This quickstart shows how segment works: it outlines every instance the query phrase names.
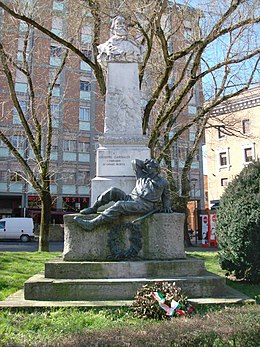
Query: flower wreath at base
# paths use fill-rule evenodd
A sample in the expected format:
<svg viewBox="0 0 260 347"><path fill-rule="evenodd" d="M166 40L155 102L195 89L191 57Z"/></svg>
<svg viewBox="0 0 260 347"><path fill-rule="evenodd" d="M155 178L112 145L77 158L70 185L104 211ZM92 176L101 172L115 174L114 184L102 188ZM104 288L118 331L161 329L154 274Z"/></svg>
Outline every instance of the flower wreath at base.
<svg viewBox="0 0 260 347"><path fill-rule="evenodd" d="M175 282L159 281L146 284L141 287L137 291L132 304L132 309L135 317L140 318L154 319L158 320L171 319L174 317L189 317L195 312L195 308L189 303L188 298L182 291L180 287L176 286Z"/></svg>
<svg viewBox="0 0 260 347"><path fill-rule="evenodd" d="M108 234L108 246L110 250L113 259L128 259L135 258L138 254L142 247L141 225L129 222L122 224L117 224L113 226ZM121 246L122 243L119 238L119 233L123 231L126 232L128 229L130 232L129 240L130 242L130 247L127 249L122 249Z"/></svg>

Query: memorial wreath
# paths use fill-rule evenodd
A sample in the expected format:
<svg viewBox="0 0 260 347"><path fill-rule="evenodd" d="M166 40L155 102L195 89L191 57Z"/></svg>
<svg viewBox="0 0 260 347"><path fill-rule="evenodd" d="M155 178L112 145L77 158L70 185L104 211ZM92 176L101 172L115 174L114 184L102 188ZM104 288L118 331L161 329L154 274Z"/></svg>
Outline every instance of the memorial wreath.
<svg viewBox="0 0 260 347"><path fill-rule="evenodd" d="M136 224L129 222L122 224L117 224L112 227L108 235L108 244L112 257L113 258L118 260L121 259L128 259L135 258L138 254L142 247L142 243L141 228L140 224ZM122 245L123 242L121 241L119 236L120 232L127 232L127 229L130 233L129 238L130 243L130 247L126 249L123 248Z"/></svg>

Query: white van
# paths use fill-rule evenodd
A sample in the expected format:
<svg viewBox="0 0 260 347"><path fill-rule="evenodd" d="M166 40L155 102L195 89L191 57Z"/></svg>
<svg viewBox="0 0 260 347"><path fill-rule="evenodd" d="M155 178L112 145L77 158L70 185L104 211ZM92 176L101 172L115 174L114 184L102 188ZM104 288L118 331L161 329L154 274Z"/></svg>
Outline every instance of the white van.
<svg viewBox="0 0 260 347"><path fill-rule="evenodd" d="M34 238L34 232L33 234L34 227L33 220L32 218L28 218L10 217L11 218L6 218L0 219L0 239L19 239L23 242L27 242Z"/></svg>

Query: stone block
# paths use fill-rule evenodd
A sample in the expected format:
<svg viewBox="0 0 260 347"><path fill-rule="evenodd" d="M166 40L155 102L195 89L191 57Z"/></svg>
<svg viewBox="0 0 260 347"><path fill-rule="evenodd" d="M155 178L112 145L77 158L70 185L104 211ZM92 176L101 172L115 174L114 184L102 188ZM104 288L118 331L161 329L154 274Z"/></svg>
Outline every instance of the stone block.
<svg viewBox="0 0 260 347"><path fill-rule="evenodd" d="M138 74L138 63L114 63L112 62L108 64L107 79L106 84L107 88L105 110L104 133L109 135L124 136L126 135L131 136L142 135L142 118L141 105Z"/></svg>
<svg viewBox="0 0 260 347"><path fill-rule="evenodd" d="M167 278L191 276L202 276L206 274L205 266L203 261L195 258L188 257L185 259L159 261L155 260L137 261L108 261L104 262L92 261L63 261L60 257L45 263L45 277L56 279L99 279L104 278L108 279L125 278Z"/></svg>
<svg viewBox="0 0 260 347"><path fill-rule="evenodd" d="M140 222L142 239L142 248L138 255L140 260L169 260L187 257L184 250L184 214L178 213L166 214L162 213L158 213L148 217ZM83 261L87 260L94 261L106 261L111 258L111 251L108 245L108 237L110 230L116 225L111 223L102 225L90 232L86 231L76 224L73 219L75 215L64 215L64 246L63 259L66 261ZM129 236L131 235L129 230L121 230L118 234L118 239L123 250L129 249L130 245ZM116 223L123 224L135 220L138 216L124 216ZM87 216L80 216L84 219L92 219L96 215L89 215Z"/></svg>
<svg viewBox="0 0 260 347"><path fill-rule="evenodd" d="M168 278L158 278L154 279L150 278L131 278L103 279L54 279L46 278L42 275L35 275L24 283L24 291L25 299L30 300L44 300L53 301L57 300L88 301L98 301L103 300L107 301L114 300L133 300L137 290L146 284L153 284L159 281L166 281L174 283L182 288L184 294L190 297L215 297L225 295L225 279L212 274L207 276L172 277Z"/></svg>

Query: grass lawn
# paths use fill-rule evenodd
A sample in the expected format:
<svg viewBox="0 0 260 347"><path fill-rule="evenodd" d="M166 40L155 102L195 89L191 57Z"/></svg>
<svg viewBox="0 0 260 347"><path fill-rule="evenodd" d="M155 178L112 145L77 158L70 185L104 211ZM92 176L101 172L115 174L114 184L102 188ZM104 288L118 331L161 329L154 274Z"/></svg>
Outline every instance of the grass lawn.
<svg viewBox="0 0 260 347"><path fill-rule="evenodd" d="M190 318L181 317L159 322L158 321L138 319L134 317L130 308L113 309L105 308L96 309L78 308L66 308L18 309L14 310L4 309L0 310L0 347L9 346L37 347L80 346L172 346L241 346L254 347L260 345L260 324L259 320L260 314L259 305L238 305L227 307L220 305L216 306L205 306L197 309L197 313ZM58 253L1 252L0 257L0 296L1 300L17 290L23 288L23 282L34 274L44 269L44 262L58 255ZM219 268L217 260L217 252L198 252L189 253L205 261L206 269L222 276L226 273ZM232 286L253 298L259 297L259 291L258 286L233 282Z"/></svg>
<svg viewBox="0 0 260 347"><path fill-rule="evenodd" d="M39 252L0 252L0 300L4 300L6 297L20 289L23 288L23 284L27 279L41 271L44 270L44 262L50 260L61 253Z"/></svg>
<svg viewBox="0 0 260 347"><path fill-rule="evenodd" d="M205 251L201 252L200 251L196 252L186 252L189 254L205 261L205 266L207 270L216 274L220 276L225 277L226 271L221 269L218 263L218 252L216 251L208 251L210 252ZM227 284L233 288L239 291L256 300L259 305L260 301L260 288L259 284L251 284L245 283L241 281L232 281L228 279L227 280Z"/></svg>

